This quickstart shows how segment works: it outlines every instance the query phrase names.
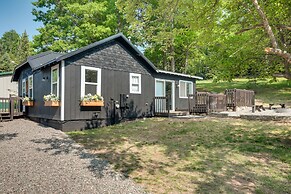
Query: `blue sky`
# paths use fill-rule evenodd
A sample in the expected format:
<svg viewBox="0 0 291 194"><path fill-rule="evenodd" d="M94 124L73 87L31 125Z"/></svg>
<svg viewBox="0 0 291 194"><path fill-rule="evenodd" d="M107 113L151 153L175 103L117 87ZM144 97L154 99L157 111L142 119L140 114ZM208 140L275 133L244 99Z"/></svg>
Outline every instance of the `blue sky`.
<svg viewBox="0 0 291 194"><path fill-rule="evenodd" d="M26 30L29 36L30 40L32 40L33 35L39 34L38 33L37 28L38 28L43 24L33 21L34 17L31 13L33 7L31 3L34 0L1 0L0 3L0 37L2 37L3 33L4 33L13 29L19 34L21 34Z"/></svg>

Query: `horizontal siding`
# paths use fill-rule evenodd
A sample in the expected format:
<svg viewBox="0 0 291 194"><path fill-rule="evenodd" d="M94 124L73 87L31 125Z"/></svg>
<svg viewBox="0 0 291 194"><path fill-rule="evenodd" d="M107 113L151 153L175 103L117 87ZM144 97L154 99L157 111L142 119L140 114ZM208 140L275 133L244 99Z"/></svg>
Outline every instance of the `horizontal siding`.
<svg viewBox="0 0 291 194"><path fill-rule="evenodd" d="M8 98L10 94L12 94L17 95L18 93L18 83L16 82L11 82L11 80L12 76L10 75L3 75L5 76L0 76L0 97L7 98Z"/></svg>

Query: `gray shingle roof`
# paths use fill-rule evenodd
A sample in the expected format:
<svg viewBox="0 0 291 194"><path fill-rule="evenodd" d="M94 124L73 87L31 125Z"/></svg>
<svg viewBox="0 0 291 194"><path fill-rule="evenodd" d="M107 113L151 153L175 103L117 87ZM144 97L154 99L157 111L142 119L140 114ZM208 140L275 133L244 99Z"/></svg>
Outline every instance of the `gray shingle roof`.
<svg viewBox="0 0 291 194"><path fill-rule="evenodd" d="M63 54L50 51L46 51L38 54L37 55L29 56L26 61L19 65L15 67L14 72L12 77L12 81L17 81L19 78L21 69L25 67L23 66L29 65L33 71L40 68L45 64L47 64L54 61L57 58L63 55Z"/></svg>
<svg viewBox="0 0 291 194"><path fill-rule="evenodd" d="M49 51L32 56L28 57L27 60L27 61L31 67L33 71L40 68L44 65L51 62L55 61L58 57L62 56L63 54L55 52Z"/></svg>

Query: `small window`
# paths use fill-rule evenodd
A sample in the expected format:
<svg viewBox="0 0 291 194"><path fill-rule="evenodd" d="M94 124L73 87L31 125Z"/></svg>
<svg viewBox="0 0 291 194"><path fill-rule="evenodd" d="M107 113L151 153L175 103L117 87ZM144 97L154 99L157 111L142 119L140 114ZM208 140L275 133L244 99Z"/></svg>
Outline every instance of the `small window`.
<svg viewBox="0 0 291 194"><path fill-rule="evenodd" d="M94 95L95 94L101 95L101 69L92 67L88 67L82 66L81 69L81 97L90 93L90 94Z"/></svg>
<svg viewBox="0 0 291 194"><path fill-rule="evenodd" d="M141 94L141 74L130 73L130 93L139 94Z"/></svg>
<svg viewBox="0 0 291 194"><path fill-rule="evenodd" d="M180 98L188 98L188 96L189 94L193 94L193 82L187 81L180 81L179 86L179 93Z"/></svg>
<svg viewBox="0 0 291 194"><path fill-rule="evenodd" d="M33 98L33 76L32 75L28 77L28 97Z"/></svg>
<svg viewBox="0 0 291 194"><path fill-rule="evenodd" d="M22 82L22 97L25 97L26 95L26 79L23 79Z"/></svg>
<svg viewBox="0 0 291 194"><path fill-rule="evenodd" d="M51 69L51 93L57 95L55 96L59 96L59 67L57 64L55 67L54 65Z"/></svg>

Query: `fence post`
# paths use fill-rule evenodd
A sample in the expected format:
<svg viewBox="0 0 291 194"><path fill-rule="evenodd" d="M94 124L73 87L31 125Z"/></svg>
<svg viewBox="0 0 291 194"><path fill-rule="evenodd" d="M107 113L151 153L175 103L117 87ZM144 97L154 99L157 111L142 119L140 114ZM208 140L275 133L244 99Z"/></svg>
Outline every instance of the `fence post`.
<svg viewBox="0 0 291 194"><path fill-rule="evenodd" d="M252 92L253 96L252 94L252 113L256 112L255 111L255 94L256 93Z"/></svg>
<svg viewBox="0 0 291 194"><path fill-rule="evenodd" d="M168 117L170 117L170 112L169 99L169 95L167 95L166 98L166 106Z"/></svg>
<svg viewBox="0 0 291 194"><path fill-rule="evenodd" d="M14 112L14 99L10 94L9 98L10 104L9 112L10 116L10 120L13 120Z"/></svg>

